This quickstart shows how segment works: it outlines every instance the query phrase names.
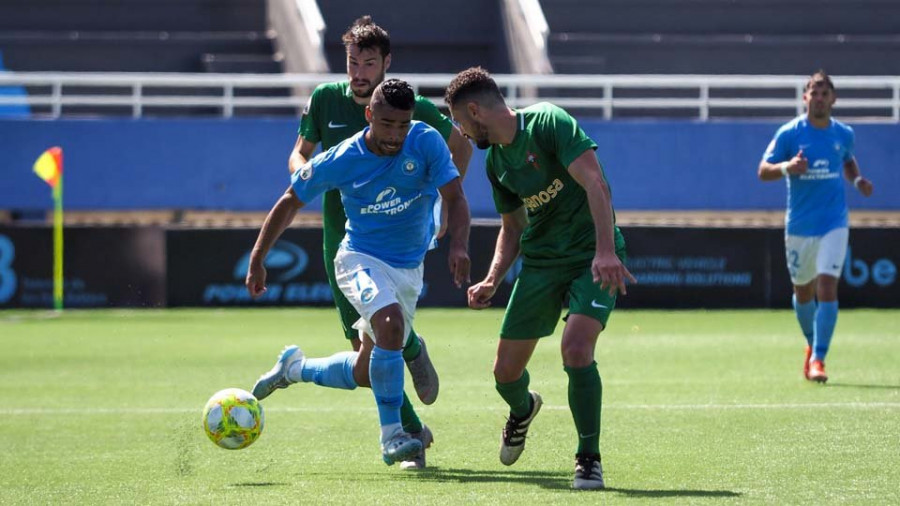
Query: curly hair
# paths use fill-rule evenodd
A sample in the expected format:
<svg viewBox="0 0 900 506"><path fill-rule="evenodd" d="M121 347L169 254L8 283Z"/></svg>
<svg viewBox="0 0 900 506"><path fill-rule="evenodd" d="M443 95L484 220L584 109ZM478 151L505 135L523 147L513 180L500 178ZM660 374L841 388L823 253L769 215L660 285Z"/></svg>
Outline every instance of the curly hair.
<svg viewBox="0 0 900 506"><path fill-rule="evenodd" d="M444 100L451 108L464 100L473 100L485 105L505 104L504 99L495 81L486 70L479 66L467 69L457 74L446 89Z"/></svg>
<svg viewBox="0 0 900 506"><path fill-rule="evenodd" d="M371 16L366 15L359 18L349 27L342 37L342 41L345 48L355 44L360 50L374 48L378 49L383 58L390 54L391 48L390 37L386 30L374 23Z"/></svg>
<svg viewBox="0 0 900 506"><path fill-rule="evenodd" d="M415 93L412 87L405 81L398 79L387 79L378 85L372 94L371 105L380 104L386 104L396 109L407 111L412 110L415 106Z"/></svg>

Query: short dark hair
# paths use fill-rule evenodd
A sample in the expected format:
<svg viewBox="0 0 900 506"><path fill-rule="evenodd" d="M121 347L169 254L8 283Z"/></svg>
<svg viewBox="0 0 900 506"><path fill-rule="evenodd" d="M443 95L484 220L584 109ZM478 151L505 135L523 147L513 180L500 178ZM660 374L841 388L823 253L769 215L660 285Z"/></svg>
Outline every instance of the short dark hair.
<svg viewBox="0 0 900 506"><path fill-rule="evenodd" d="M361 50L374 48L378 49L382 57L388 56L391 51L390 37L386 30L374 23L371 16L367 15L359 18L349 27L342 37L345 48L355 44Z"/></svg>
<svg viewBox="0 0 900 506"><path fill-rule="evenodd" d="M805 90L809 90L810 89L819 83L823 83L829 88L833 91L835 90L833 83L829 75L823 69L819 69L811 75L806 85Z"/></svg>
<svg viewBox="0 0 900 506"><path fill-rule="evenodd" d="M472 67L461 72L456 75L446 90L444 100L452 108L456 104L466 100L472 100L485 105L505 104L505 101L496 83L487 71L480 67Z"/></svg>
<svg viewBox="0 0 900 506"><path fill-rule="evenodd" d="M387 79L378 85L372 94L371 105L380 104L384 103L396 109L407 111L413 110L415 106L415 93L412 87L405 81L398 79Z"/></svg>

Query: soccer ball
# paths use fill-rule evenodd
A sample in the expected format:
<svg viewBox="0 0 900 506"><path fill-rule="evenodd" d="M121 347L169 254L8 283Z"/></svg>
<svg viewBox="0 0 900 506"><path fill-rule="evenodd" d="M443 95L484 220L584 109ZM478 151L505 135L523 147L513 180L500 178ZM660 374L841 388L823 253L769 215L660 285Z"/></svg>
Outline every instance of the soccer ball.
<svg viewBox="0 0 900 506"><path fill-rule="evenodd" d="M215 393L204 406L202 423L207 436L218 446L228 449L241 449L250 445L259 437L264 425L264 415L262 407L254 396L249 392L235 388L228 388Z"/></svg>

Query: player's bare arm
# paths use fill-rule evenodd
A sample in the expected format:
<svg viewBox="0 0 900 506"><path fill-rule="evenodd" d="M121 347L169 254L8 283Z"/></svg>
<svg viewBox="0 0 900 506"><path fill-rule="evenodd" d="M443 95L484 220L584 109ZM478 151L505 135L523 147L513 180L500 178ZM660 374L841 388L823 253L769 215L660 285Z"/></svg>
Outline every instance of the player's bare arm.
<svg viewBox="0 0 900 506"><path fill-rule="evenodd" d="M448 212L448 229L451 239L448 258L450 270L453 276L455 285L459 288L464 284L470 283L470 259L468 253L468 248L470 225L470 214L469 207L460 182L460 178L456 178L439 189L444 205Z"/></svg>
<svg viewBox="0 0 900 506"><path fill-rule="evenodd" d="M792 175L796 175L805 174L808 169L808 161L801 149L790 161L775 163L761 162L758 169L758 176L761 181L773 181L783 179L787 174Z"/></svg>
<svg viewBox="0 0 900 506"><path fill-rule="evenodd" d="M487 275L482 281L470 287L468 291L468 306L473 309L483 309L491 306L490 300L496 291L498 285L519 255L521 236L527 224L527 218L524 207L520 207L515 211L501 215L501 228L498 236L492 261Z"/></svg>
<svg viewBox="0 0 900 506"><path fill-rule="evenodd" d="M298 137L294 147L289 157L289 172L292 174L301 167L308 162L316 148L317 143L310 142L301 135Z"/></svg>
<svg viewBox="0 0 900 506"><path fill-rule="evenodd" d="M266 292L266 271L264 265L265 257L273 245L293 220L298 210L302 208L304 204L296 196L292 188L288 188L270 211L263 224L250 256L248 271L245 284L252 298L256 298Z"/></svg>
<svg viewBox="0 0 900 506"><path fill-rule="evenodd" d="M845 178L852 183L863 196L868 197L872 194L874 187L873 183L869 180L862 176L855 157L846 161L843 166Z"/></svg>
<svg viewBox="0 0 900 506"><path fill-rule="evenodd" d="M450 151L452 160L460 174L460 180L464 179L473 151L471 143L463 136L458 127L454 126L447 141L448 147Z"/></svg>
<svg viewBox="0 0 900 506"><path fill-rule="evenodd" d="M610 193L593 150L589 149L580 155L569 165L568 170L575 180L585 189L591 214L593 219L596 236L595 256L592 262L593 280L614 295L617 291L623 295L627 293L625 281L637 282L615 253L614 227Z"/></svg>

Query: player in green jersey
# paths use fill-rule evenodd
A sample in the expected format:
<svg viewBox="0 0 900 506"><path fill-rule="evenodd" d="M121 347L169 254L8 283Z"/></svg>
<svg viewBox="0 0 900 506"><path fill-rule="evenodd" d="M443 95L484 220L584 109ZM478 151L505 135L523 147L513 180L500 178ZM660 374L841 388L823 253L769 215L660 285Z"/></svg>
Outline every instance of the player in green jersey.
<svg viewBox="0 0 900 506"><path fill-rule="evenodd" d="M482 68L471 68L456 75L444 97L462 132L486 152L486 169L496 208L503 218L494 256L486 277L468 289L468 305L475 310L485 308L514 261L520 254L524 260L502 323L494 370L497 391L510 407L510 414L502 434L500 461L511 466L522 453L529 426L543 404L540 395L528 389L529 377L526 367L539 338L553 334L565 299L569 301L561 345L563 365L569 379L568 400L578 434L574 489L604 489L599 443L602 386L594 356L595 346L620 293L626 294L625 280L635 281L623 263L625 255L624 239L615 224L609 187L595 154L596 144L579 128L575 119L558 107L544 102L519 110L509 109L493 78Z"/></svg>
<svg viewBox="0 0 900 506"><path fill-rule="evenodd" d="M321 84L314 90L301 118L298 137L289 159L289 169L292 173L310 161L318 143L327 150L368 126L365 111L375 89L384 79L391 62L390 35L367 15L355 21L341 37L346 49L348 80ZM371 352L370 340L360 341L358 329L352 327L361 317L340 290L335 277L334 260L340 244L344 237L346 217L339 192L333 189L322 196L324 264L346 338L350 340L354 351L359 351L358 368L353 369L357 385L369 387L369 376L362 365L368 363ZM453 163L463 177L472 153L472 147L447 117L426 97L416 96L413 119L427 123L441 133L448 145ZM424 344L416 333L412 331L403 355L411 374L417 395L424 404L432 404L436 399L439 388L439 381ZM401 413L404 430L421 439L426 448L433 438L429 429L421 423L405 393ZM425 465L425 457L423 452L413 460L400 464L403 469L422 469ZM443 210L438 238L446 228L446 210Z"/></svg>

